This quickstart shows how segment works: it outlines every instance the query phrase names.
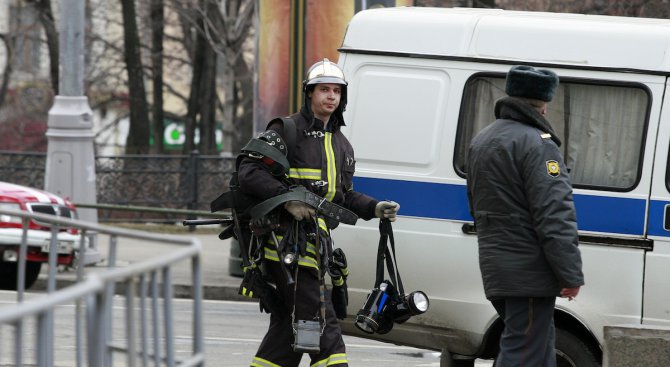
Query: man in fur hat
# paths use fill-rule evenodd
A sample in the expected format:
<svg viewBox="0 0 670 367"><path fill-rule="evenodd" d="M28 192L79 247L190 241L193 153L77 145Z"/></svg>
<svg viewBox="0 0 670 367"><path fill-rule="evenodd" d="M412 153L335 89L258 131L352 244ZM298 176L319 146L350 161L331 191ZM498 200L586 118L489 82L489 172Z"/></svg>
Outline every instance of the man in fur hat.
<svg viewBox="0 0 670 367"><path fill-rule="evenodd" d="M505 325L500 342L500 352L496 360L496 367L535 366L556 367L555 351L554 304L557 296L574 299L584 282L571 182L559 148L561 142L546 119L548 102L554 97L559 83L559 77L552 71L525 66L514 66L508 71L505 91L509 96L497 101L495 107L496 120L476 135L469 148L467 164L467 190L471 213L475 221L479 246L479 260L486 296L492 303Z"/></svg>

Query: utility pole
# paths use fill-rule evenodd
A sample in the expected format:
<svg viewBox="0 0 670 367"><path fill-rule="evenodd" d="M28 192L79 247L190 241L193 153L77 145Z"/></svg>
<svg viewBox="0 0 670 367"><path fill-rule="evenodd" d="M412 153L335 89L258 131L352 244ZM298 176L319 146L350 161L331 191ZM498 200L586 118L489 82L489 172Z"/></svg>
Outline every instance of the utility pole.
<svg viewBox="0 0 670 367"><path fill-rule="evenodd" d="M84 78L85 72L84 51L85 2L80 0L60 0L59 55L60 75L59 92L49 113L47 133L48 147L45 178L45 189L76 202L96 204L96 180L94 152L93 116L87 98L84 94ZM97 223L98 221L96 209L79 209L79 219Z"/></svg>

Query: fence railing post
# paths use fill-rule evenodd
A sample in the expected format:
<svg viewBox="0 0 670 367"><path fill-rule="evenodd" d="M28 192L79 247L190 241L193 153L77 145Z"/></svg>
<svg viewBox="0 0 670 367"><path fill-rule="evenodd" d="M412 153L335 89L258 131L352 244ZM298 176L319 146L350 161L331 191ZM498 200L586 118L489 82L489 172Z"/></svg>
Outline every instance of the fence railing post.
<svg viewBox="0 0 670 367"><path fill-rule="evenodd" d="M198 166L199 162L199 153L197 150L193 150L189 155L187 172L189 191L191 193L190 200L187 205L189 210L193 210L197 209L198 205L198 180L199 170ZM189 231L191 232L195 231L195 226L189 226ZM188 215L188 219L196 219L196 217L192 215Z"/></svg>

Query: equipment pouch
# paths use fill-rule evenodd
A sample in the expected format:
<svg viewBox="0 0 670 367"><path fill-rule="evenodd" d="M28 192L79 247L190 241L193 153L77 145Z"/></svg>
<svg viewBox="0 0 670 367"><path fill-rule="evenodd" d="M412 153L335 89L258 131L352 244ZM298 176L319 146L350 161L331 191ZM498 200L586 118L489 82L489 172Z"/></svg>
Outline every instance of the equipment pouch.
<svg viewBox="0 0 670 367"><path fill-rule="evenodd" d="M294 344L292 344L293 350L294 352L303 353L318 353L320 350L320 334L321 326L319 321L298 320L297 322L293 324L294 336Z"/></svg>

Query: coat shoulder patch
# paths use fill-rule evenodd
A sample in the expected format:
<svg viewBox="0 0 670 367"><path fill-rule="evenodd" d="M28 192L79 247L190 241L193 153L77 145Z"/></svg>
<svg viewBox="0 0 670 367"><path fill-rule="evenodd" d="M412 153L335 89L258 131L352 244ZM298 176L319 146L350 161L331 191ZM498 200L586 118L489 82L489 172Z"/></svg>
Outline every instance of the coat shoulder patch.
<svg viewBox="0 0 670 367"><path fill-rule="evenodd" d="M558 162L554 160L550 160L546 161L546 166L548 175L552 177L558 177L560 174L560 168Z"/></svg>

